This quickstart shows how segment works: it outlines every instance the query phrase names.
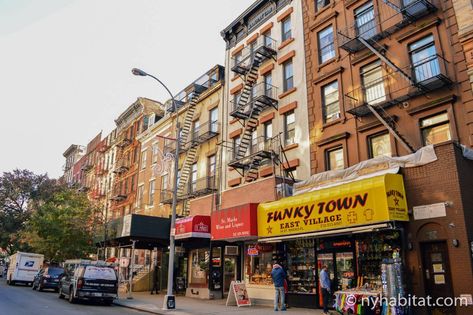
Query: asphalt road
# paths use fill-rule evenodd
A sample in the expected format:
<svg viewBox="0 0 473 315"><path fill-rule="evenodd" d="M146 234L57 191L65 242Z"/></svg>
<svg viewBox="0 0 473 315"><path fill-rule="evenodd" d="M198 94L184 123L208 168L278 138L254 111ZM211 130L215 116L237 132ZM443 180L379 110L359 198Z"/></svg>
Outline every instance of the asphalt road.
<svg viewBox="0 0 473 315"><path fill-rule="evenodd" d="M58 298L58 294L53 291L46 290L42 292L34 291L29 287L21 285L15 286L8 286L3 278L0 278L0 315L35 315L68 314L72 315L87 314L93 315L110 314L116 315L117 313L122 314L139 315L144 313L117 306L105 306L100 304L87 302L80 302L77 304L70 304L66 301Z"/></svg>

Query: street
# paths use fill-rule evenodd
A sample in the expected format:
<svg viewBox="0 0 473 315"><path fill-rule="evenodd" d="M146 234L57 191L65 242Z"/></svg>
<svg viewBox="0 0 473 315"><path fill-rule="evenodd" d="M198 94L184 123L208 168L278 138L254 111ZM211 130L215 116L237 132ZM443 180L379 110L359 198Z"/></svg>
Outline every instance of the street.
<svg viewBox="0 0 473 315"><path fill-rule="evenodd" d="M69 304L67 301L59 299L57 293L48 290L41 292L34 291L29 287L21 285L15 286L8 286L2 277L0 280L0 315L38 315L61 314L68 314L72 315L79 314L88 314L92 315L99 314L115 314L118 312L121 314L144 314L144 313L117 306L105 306L97 303L81 302L77 304Z"/></svg>

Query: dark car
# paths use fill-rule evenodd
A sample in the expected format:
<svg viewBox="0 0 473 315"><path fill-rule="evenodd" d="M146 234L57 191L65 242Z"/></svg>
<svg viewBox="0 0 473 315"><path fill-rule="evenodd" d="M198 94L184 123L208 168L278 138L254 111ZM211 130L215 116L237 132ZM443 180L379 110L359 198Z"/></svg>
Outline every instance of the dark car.
<svg viewBox="0 0 473 315"><path fill-rule="evenodd" d="M59 279L63 274L65 270L61 267L50 266L41 269L36 275L33 280L32 289L34 290L38 289L38 291L42 291L44 289L52 289L58 292L59 286Z"/></svg>
<svg viewBox="0 0 473 315"><path fill-rule="evenodd" d="M118 280L114 267L104 264L102 264L81 262L81 263L68 267L66 264L64 274L60 279L59 292L59 298L64 298L67 296L70 303L74 303L78 300L89 300L100 301L108 305L112 304L114 299L118 297Z"/></svg>

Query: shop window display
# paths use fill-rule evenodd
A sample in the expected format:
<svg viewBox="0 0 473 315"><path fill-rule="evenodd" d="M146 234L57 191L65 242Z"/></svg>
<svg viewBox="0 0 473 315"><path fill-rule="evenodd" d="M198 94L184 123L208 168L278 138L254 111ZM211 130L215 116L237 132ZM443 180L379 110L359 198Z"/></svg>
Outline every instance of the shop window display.
<svg viewBox="0 0 473 315"><path fill-rule="evenodd" d="M289 286L288 290L290 293L309 294L316 294L316 279L315 256L314 239L301 239L289 242L288 242L287 247L288 249L287 262Z"/></svg>
<svg viewBox="0 0 473 315"><path fill-rule="evenodd" d="M207 284L208 279L209 265L210 253L208 249L198 249L191 252L192 257L191 262L191 273L190 284Z"/></svg>
<svg viewBox="0 0 473 315"><path fill-rule="evenodd" d="M250 284L263 285L271 285L273 284L271 276L272 265L277 262L285 264L284 248L282 244L250 244L245 246L246 252L246 273L245 271L246 282Z"/></svg>

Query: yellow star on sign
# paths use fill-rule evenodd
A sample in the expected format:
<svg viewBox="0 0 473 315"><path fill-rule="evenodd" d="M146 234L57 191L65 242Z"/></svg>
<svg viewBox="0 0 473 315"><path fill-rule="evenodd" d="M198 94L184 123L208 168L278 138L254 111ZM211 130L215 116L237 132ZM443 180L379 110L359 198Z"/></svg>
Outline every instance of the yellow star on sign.
<svg viewBox="0 0 473 315"><path fill-rule="evenodd" d="M267 232L268 234L272 234L272 227L270 226L267 227Z"/></svg>

